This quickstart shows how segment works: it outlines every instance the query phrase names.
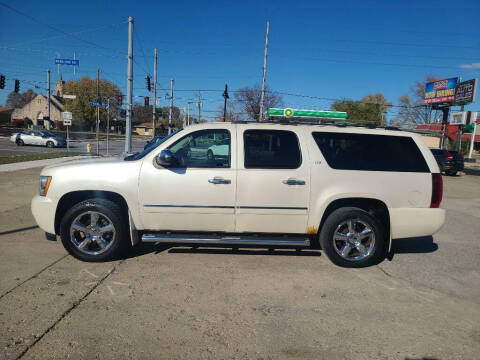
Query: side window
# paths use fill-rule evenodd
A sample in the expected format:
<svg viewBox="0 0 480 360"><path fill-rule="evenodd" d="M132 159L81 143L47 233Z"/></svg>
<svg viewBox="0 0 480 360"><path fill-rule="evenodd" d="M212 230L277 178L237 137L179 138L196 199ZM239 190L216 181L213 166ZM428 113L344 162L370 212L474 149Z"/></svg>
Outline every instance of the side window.
<svg viewBox="0 0 480 360"><path fill-rule="evenodd" d="M302 160L298 139L295 133L291 131L279 130L246 130L243 135L244 141L244 168L289 169L294 169L300 167Z"/></svg>
<svg viewBox="0 0 480 360"><path fill-rule="evenodd" d="M412 137L349 133L313 132L313 136L328 164L331 168L345 170L383 171L404 172L429 172L429 169L420 151L414 141Z"/></svg>
<svg viewBox="0 0 480 360"><path fill-rule="evenodd" d="M202 130L191 133L185 136L170 146L169 149L177 160L179 167L186 168L229 168L230 164L231 144L229 131L222 129L210 129L206 130ZM219 143L225 146L218 146Z"/></svg>

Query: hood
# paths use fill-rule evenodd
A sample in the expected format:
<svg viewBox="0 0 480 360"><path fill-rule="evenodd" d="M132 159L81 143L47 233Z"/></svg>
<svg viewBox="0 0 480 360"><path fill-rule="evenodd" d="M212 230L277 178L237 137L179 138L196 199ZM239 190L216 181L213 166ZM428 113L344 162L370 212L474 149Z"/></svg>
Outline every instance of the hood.
<svg viewBox="0 0 480 360"><path fill-rule="evenodd" d="M64 162L53 164L45 167L42 172L52 170L67 170L81 166L81 167L86 166L105 166L111 164L116 164L120 163L124 161L124 156L100 157L93 156L93 157L88 156L88 157L72 159L65 160Z"/></svg>

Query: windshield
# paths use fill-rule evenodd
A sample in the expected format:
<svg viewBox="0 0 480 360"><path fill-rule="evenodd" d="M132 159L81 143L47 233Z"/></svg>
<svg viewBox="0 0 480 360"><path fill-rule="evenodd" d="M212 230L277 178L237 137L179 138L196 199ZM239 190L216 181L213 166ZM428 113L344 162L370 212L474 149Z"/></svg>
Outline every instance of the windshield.
<svg viewBox="0 0 480 360"><path fill-rule="evenodd" d="M56 136L52 133L48 131L42 131L42 133L41 131L42 135L50 137L54 137Z"/></svg>
<svg viewBox="0 0 480 360"><path fill-rule="evenodd" d="M125 157L124 161L130 161L137 160L141 159L149 153L174 135L184 129L180 129L178 130L173 132L169 135L161 139L149 146L141 152L138 152L132 155Z"/></svg>

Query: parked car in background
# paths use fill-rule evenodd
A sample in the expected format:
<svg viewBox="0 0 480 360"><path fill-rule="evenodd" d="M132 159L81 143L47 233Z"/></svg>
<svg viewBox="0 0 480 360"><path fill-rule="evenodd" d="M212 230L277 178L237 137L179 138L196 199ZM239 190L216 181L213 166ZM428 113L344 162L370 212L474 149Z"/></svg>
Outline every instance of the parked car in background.
<svg viewBox="0 0 480 360"><path fill-rule="evenodd" d="M45 146L50 148L59 147L66 147L66 140L64 137L58 136L48 131L44 130L22 130L21 132L15 133L10 137L10 141L15 142L18 146L29 145Z"/></svg>
<svg viewBox="0 0 480 360"><path fill-rule="evenodd" d="M147 142L144 147L144 150L151 146L156 145L161 143L165 137L166 136L155 136L155 137L148 141Z"/></svg>
<svg viewBox="0 0 480 360"><path fill-rule="evenodd" d="M229 157L230 139L226 138L222 140L221 140L217 143L209 147L207 151L207 157L212 160L219 157Z"/></svg>
<svg viewBox="0 0 480 360"><path fill-rule="evenodd" d="M458 171L463 171L464 167L464 160L463 155L456 151L452 151L444 149L431 149L432 152L437 162L441 172L443 172L447 175L453 176L457 174Z"/></svg>

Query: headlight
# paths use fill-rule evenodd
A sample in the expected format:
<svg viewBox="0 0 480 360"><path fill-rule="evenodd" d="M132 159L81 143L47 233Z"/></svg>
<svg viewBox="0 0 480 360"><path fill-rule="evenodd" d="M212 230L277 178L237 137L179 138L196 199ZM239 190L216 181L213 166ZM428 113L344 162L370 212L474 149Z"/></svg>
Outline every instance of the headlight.
<svg viewBox="0 0 480 360"><path fill-rule="evenodd" d="M47 193L51 182L51 176L40 176L40 181L39 192L40 196L46 196Z"/></svg>

